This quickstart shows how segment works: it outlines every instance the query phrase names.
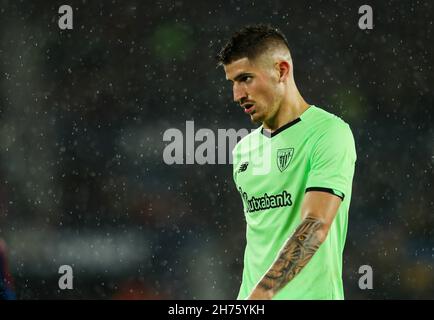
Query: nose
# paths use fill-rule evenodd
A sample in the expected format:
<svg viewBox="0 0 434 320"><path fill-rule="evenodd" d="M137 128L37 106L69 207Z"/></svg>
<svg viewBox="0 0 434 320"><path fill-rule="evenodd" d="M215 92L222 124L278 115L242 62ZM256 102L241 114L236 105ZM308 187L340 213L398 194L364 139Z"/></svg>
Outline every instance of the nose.
<svg viewBox="0 0 434 320"><path fill-rule="evenodd" d="M242 85L235 83L233 85L233 99L234 101L239 103L243 98L246 98L247 94L246 90L245 89Z"/></svg>

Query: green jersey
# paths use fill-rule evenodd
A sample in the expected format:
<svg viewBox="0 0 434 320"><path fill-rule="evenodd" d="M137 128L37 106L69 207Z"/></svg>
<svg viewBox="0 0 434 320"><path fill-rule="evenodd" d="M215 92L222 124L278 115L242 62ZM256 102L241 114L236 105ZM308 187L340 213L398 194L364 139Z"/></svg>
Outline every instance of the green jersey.
<svg viewBox="0 0 434 320"><path fill-rule="evenodd" d="M342 201L325 241L300 273L278 292L273 299L344 299L342 276L342 257L347 230L348 218L356 156L354 140L350 127L340 118L322 109L312 105L298 118L272 133L260 127L242 139L233 149L233 175L235 184L242 197L245 218L247 223L246 236L247 243L244 256L244 267L241 287L237 299L245 299L273 264L283 246L301 222L301 208L305 192L314 191L328 192L340 197Z"/></svg>

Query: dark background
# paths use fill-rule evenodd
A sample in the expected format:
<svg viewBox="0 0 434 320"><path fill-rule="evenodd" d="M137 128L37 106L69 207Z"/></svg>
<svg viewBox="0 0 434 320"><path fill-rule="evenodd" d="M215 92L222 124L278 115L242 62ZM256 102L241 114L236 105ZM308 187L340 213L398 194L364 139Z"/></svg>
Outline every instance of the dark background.
<svg viewBox="0 0 434 320"><path fill-rule="evenodd" d="M314 3L279 1L45 1L14 1L0 0L0 237L8 243L10 266L18 299L106 299L129 298L160 299L232 299L236 297L241 278L245 228L241 199L233 184L231 165L166 165L163 161L163 132L172 127L185 132L185 121L194 120L195 128L226 129L255 128L232 100L231 89L221 68L216 68L214 57L226 38L236 29L248 23L272 23L287 35L292 51L296 82L305 100L343 118L353 129L358 154L344 263L345 294L348 299L434 299L433 242L434 212L433 187L434 137L433 128L433 5L419 1L390 1L381 3L319 1ZM58 268L64 264L72 265L74 272L74 289L62 291L58 289ZM74 30L58 29L58 9L64 3L74 8ZM374 13L374 30L359 30L358 7L370 3ZM368 264L374 269L373 290L359 290L359 266Z"/></svg>

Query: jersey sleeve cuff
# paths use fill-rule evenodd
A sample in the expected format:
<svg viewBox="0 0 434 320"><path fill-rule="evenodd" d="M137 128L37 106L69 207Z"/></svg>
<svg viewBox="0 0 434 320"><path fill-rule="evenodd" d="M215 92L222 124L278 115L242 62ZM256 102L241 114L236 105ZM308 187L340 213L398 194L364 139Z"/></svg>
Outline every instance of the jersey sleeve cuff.
<svg viewBox="0 0 434 320"><path fill-rule="evenodd" d="M334 195L340 198L341 198L342 202L344 200L345 194L337 190L331 189L332 188L316 187L308 187L310 188L306 188L305 192L313 191L317 191L326 192Z"/></svg>

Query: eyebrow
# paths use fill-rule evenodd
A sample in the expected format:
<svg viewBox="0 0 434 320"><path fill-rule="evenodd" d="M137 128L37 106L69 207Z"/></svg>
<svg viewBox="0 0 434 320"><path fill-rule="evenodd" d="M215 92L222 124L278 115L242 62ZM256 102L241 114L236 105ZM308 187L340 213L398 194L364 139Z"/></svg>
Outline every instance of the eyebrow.
<svg viewBox="0 0 434 320"><path fill-rule="evenodd" d="M234 79L233 81L230 79L227 80L232 82L234 81L238 81L242 78L247 76L251 76L253 75L252 73L245 72L238 74Z"/></svg>

